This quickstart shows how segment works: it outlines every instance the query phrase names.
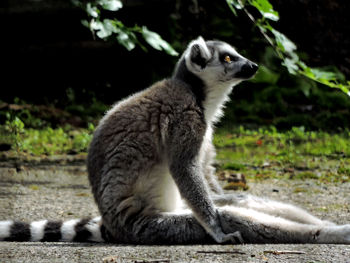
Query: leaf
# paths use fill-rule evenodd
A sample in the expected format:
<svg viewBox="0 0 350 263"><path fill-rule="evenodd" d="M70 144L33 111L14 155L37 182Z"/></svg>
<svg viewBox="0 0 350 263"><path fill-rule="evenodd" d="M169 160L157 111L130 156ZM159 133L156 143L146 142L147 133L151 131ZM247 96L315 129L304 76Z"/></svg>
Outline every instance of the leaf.
<svg viewBox="0 0 350 263"><path fill-rule="evenodd" d="M103 22L102 22L98 20L92 20L90 23L90 29L98 32L96 34L99 38L104 39L112 35L112 33L119 33L120 31L120 29L119 29L114 21L109 19L104 19Z"/></svg>
<svg viewBox="0 0 350 263"><path fill-rule="evenodd" d="M84 25L86 27L90 28L90 23L86 20L81 20L82 25Z"/></svg>
<svg viewBox="0 0 350 263"><path fill-rule="evenodd" d="M283 52L292 53L297 49L296 45L289 39L283 34L280 32L271 27L269 28L267 28L271 31L275 37L276 42L278 46Z"/></svg>
<svg viewBox="0 0 350 263"><path fill-rule="evenodd" d="M96 18L98 17L100 12L98 8L96 6L92 6L91 3L87 3L86 7L86 11L88 14L89 15L92 17Z"/></svg>
<svg viewBox="0 0 350 263"><path fill-rule="evenodd" d="M239 10L243 8L238 2L239 1L233 0L226 0L227 3L229 7L235 16L237 16L238 15L236 11L236 9L240 9Z"/></svg>
<svg viewBox="0 0 350 263"><path fill-rule="evenodd" d="M132 32L121 29L116 38L118 42L122 45L129 51L135 48L136 37Z"/></svg>
<svg viewBox="0 0 350 263"><path fill-rule="evenodd" d="M109 19L104 19L103 21L103 25L106 31L116 33L117 33L121 30L118 27L117 23L114 22L116 21Z"/></svg>
<svg viewBox="0 0 350 263"><path fill-rule="evenodd" d="M123 6L122 2L119 0L99 0L98 3L98 4L102 6L103 9L111 11L116 11L122 8Z"/></svg>
<svg viewBox="0 0 350 263"><path fill-rule="evenodd" d="M282 33L276 30L270 25L268 20L277 21L279 20L279 16L278 12L274 10L269 0L226 0L227 3L232 12L237 16L236 9L240 9L244 8L244 10L247 15L260 30L260 31L268 42L274 49L278 56L282 61L282 65L286 67L289 73L295 75L300 74L310 79L328 86L332 88L337 88L341 90L349 96L350 96L350 81L346 81L344 76L338 70L325 70L310 68L302 61L300 59L296 52L295 52L297 48L295 44ZM255 18L245 7L247 3L256 8L261 14L263 18ZM269 72L260 70L260 81L267 81L266 76L268 76ZM271 32L274 37L274 42L269 36L267 31ZM303 89L305 95L309 94L309 90L307 88ZM259 75L258 71L257 78Z"/></svg>
<svg viewBox="0 0 350 263"><path fill-rule="evenodd" d="M73 4L74 5L78 7L81 7L81 2L78 0L71 0L71 1Z"/></svg>
<svg viewBox="0 0 350 263"><path fill-rule="evenodd" d="M143 26L141 31L144 38L147 43L157 50L163 50L168 54L173 56L177 56L178 54L171 46L171 45L164 40L156 33L147 29L147 27Z"/></svg>
<svg viewBox="0 0 350 263"><path fill-rule="evenodd" d="M282 61L282 65L284 65L287 69L290 74L296 75L299 69L298 65L295 63L297 62L289 58L284 58L283 63Z"/></svg>
<svg viewBox="0 0 350 263"><path fill-rule="evenodd" d="M314 75L316 79L332 80L336 80L337 78L336 79L336 74L334 72L330 72L324 71L320 69L312 68L310 68L310 69Z"/></svg>
<svg viewBox="0 0 350 263"><path fill-rule="evenodd" d="M243 6L238 2L240 1L234 0L227 0L227 3L233 6L235 7L233 8L239 9L243 9Z"/></svg>
<svg viewBox="0 0 350 263"><path fill-rule="evenodd" d="M90 25L90 29L94 31L97 31L96 35L100 38L103 39L111 35L113 33L108 29L106 29L104 23L100 21L96 20L91 20Z"/></svg>
<svg viewBox="0 0 350 263"><path fill-rule="evenodd" d="M302 69L298 72L308 78L325 85L332 88L336 88L339 89L349 96L350 96L350 88L349 81L347 84L349 85L345 85L338 82L337 74L333 72L324 71L320 69L312 68L308 67L305 63L301 62L298 62L298 63Z"/></svg>
<svg viewBox="0 0 350 263"><path fill-rule="evenodd" d="M278 21L279 20L279 16L278 12L273 9L273 7L268 0L250 0L249 3L258 9L259 13L260 12L264 18L274 21Z"/></svg>

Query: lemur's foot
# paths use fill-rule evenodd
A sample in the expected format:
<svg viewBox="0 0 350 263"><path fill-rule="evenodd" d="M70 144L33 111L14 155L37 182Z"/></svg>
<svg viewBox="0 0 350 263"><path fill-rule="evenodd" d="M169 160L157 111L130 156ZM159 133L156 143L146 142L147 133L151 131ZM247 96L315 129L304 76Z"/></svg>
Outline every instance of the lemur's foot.
<svg viewBox="0 0 350 263"><path fill-rule="evenodd" d="M315 237L315 238L318 242L319 243L323 243L344 244L350 244L350 224L346 224L348 225L333 225L327 226L323 228L319 231Z"/></svg>

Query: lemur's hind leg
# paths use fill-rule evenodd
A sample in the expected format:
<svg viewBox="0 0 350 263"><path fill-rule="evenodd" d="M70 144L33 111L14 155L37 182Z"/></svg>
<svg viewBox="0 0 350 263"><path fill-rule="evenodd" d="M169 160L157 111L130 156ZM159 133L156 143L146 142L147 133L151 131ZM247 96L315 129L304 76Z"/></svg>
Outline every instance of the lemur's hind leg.
<svg viewBox="0 0 350 263"><path fill-rule="evenodd" d="M332 226L301 224L277 217L272 216L253 210L240 207L234 207L226 206L218 209L221 223L223 230L227 233L231 233L236 231L240 232L245 243L331 243L350 244L350 225L338 226ZM190 211L161 213L152 215L141 216L129 225L123 228L124 232L127 228L130 233L123 233L124 238L129 239L123 241L128 243L145 244L177 244L216 243L212 237L207 233Z"/></svg>
<svg viewBox="0 0 350 263"><path fill-rule="evenodd" d="M290 204L275 201L250 195L242 194L225 194L221 195L212 195L212 199L217 206L222 206L227 205L246 208L261 212L269 215L279 217L290 220L296 222L305 224L320 225L335 225L334 223L322 220L312 215L306 211L300 208Z"/></svg>
<svg viewBox="0 0 350 263"><path fill-rule="evenodd" d="M304 224L279 217L273 216L251 209L241 207L225 206L218 209L221 217L221 222L224 232L233 228L239 231L246 242L259 243L259 242L268 243L317 243L350 244L350 224L337 226L338 225Z"/></svg>

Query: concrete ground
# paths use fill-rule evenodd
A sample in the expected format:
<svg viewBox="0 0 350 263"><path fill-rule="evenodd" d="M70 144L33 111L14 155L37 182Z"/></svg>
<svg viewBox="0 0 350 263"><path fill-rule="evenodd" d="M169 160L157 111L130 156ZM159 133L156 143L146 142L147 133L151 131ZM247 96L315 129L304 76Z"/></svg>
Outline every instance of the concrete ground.
<svg viewBox="0 0 350 263"><path fill-rule="evenodd" d="M0 242L0 263L15 262L117 262L121 263L142 262L162 263L173 262L284 262L306 262L310 263L331 262L350 263L350 245L269 245L218 245L184 246L138 246L107 244L67 243L57 242L53 243L9 242ZM45 162L24 163L14 168L15 164L7 161L0 161L0 220L13 219L28 221L43 219L68 219L99 215L90 191L83 161L49 160ZM301 181L295 180L281 180L271 179L256 183L248 182L250 193L296 204L307 209L322 218L340 223L350 223L350 182L336 185L319 183L314 180Z"/></svg>

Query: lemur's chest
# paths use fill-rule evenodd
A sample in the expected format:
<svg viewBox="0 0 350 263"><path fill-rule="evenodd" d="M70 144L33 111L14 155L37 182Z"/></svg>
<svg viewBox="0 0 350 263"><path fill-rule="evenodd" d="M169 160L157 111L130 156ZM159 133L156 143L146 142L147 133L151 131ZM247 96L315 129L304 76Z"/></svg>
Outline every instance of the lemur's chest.
<svg viewBox="0 0 350 263"><path fill-rule="evenodd" d="M157 210L164 212L169 212L174 211L181 208L183 205L180 194L178 188L173 179L168 168L168 165L165 161L154 166L151 170L144 174L140 177L135 185L135 194L141 196L143 200L147 200L147 205Z"/></svg>

